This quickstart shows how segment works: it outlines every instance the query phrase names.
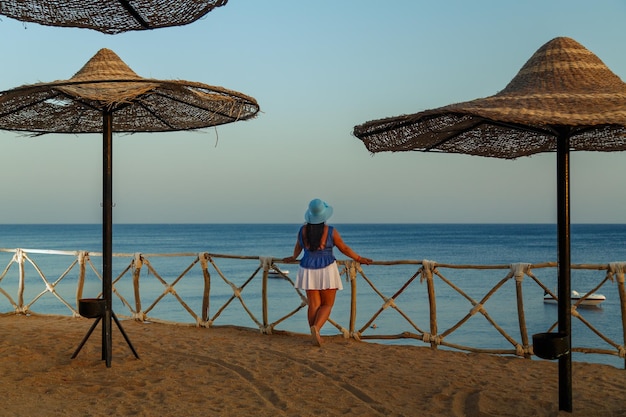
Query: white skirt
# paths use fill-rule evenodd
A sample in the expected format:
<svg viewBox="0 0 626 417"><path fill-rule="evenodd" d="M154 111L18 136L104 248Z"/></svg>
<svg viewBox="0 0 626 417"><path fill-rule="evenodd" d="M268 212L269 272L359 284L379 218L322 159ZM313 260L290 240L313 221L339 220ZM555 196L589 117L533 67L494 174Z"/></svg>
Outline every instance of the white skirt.
<svg viewBox="0 0 626 417"><path fill-rule="evenodd" d="M318 269L310 269L299 267L295 285L296 288L306 290L312 290L335 289L342 290L343 288L340 274L339 273L337 263L333 261L333 263L324 268Z"/></svg>

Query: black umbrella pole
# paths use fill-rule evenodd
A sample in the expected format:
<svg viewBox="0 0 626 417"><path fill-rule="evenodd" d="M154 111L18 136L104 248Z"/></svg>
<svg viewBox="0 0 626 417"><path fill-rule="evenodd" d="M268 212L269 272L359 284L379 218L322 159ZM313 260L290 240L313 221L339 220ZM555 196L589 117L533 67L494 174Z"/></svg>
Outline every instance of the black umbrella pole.
<svg viewBox="0 0 626 417"><path fill-rule="evenodd" d="M567 353L558 359L559 383L559 409L570 412L572 411L572 371L571 348L571 270L570 243L570 221L569 152L569 138L567 134L561 133L557 139L557 198L558 256L558 331L567 335Z"/></svg>
<svg viewBox="0 0 626 417"><path fill-rule="evenodd" d="M102 326L102 359L106 361L106 366L111 367L112 352L112 206L112 112L106 109L103 113L103 227L102 231L103 247L103 297L105 301L105 309Z"/></svg>

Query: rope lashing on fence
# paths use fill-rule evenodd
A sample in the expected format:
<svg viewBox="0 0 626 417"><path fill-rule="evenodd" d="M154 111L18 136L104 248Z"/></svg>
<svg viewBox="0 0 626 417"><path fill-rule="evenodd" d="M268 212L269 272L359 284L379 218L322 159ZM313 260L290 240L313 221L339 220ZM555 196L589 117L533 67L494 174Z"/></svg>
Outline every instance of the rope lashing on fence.
<svg viewBox="0 0 626 417"><path fill-rule="evenodd" d="M208 328L212 327L213 324L215 320L207 318L208 319L204 319L198 316L196 316L196 326L199 327Z"/></svg>
<svg viewBox="0 0 626 417"><path fill-rule="evenodd" d="M27 315L31 313L30 306L30 304L25 304L22 302L21 304L17 304L13 303L13 305L15 313Z"/></svg>
<svg viewBox="0 0 626 417"><path fill-rule="evenodd" d="M208 269L208 265L210 256L210 254L206 252L201 252L197 254L202 270L204 270Z"/></svg>
<svg viewBox="0 0 626 417"><path fill-rule="evenodd" d="M470 315L474 315L478 312L480 312L484 314L486 313L486 311L483 307L483 304L477 303L470 311Z"/></svg>
<svg viewBox="0 0 626 417"><path fill-rule="evenodd" d="M340 330L345 340L350 338L351 334L349 330L342 326Z"/></svg>
<svg viewBox="0 0 626 417"><path fill-rule="evenodd" d="M141 270L141 269L143 265L143 257L141 253L135 253L132 261L131 262L131 266L134 272L136 270Z"/></svg>
<svg viewBox="0 0 626 417"><path fill-rule="evenodd" d="M515 263L510 265L512 276L514 276L516 281L518 282L522 282L526 273L527 276L530 272L531 266L533 264L527 263Z"/></svg>
<svg viewBox="0 0 626 417"><path fill-rule="evenodd" d="M261 268L265 271L269 271L273 263L273 258L271 257L260 256L259 259Z"/></svg>
<svg viewBox="0 0 626 417"><path fill-rule="evenodd" d="M429 343L437 345L440 345L443 339L441 336L435 335L425 332L422 339L424 343Z"/></svg>
<svg viewBox="0 0 626 417"><path fill-rule="evenodd" d="M212 320L203 320L199 317L196 317L196 325L197 327L210 328L213 322Z"/></svg>
<svg viewBox="0 0 626 417"><path fill-rule="evenodd" d="M238 298L241 299L241 288L236 286L235 284L229 281L228 283L231 288L233 292L233 295Z"/></svg>
<svg viewBox="0 0 626 417"><path fill-rule="evenodd" d="M383 310L388 308L389 307L396 308L396 306L395 301L393 297L385 297L384 299L385 301L382 307Z"/></svg>
<svg viewBox="0 0 626 417"><path fill-rule="evenodd" d="M607 278L614 282L615 282L614 277L617 276L617 283L625 283L626 262L611 262L607 271Z"/></svg>
<svg viewBox="0 0 626 417"><path fill-rule="evenodd" d="M12 262L18 263L18 265L23 265L25 254L23 250L18 248L12 258Z"/></svg>
<svg viewBox="0 0 626 417"><path fill-rule="evenodd" d="M532 346L528 346L524 347L524 346L520 344L516 344L515 346L516 352L516 356L524 357L529 355L533 355L534 353Z"/></svg>
<svg viewBox="0 0 626 417"><path fill-rule="evenodd" d="M346 282L349 283L357 279L357 272L364 276L364 272L362 268L361 264L356 261L352 260L348 260L343 263L346 272L345 277ZM340 271L340 275L344 272Z"/></svg>
<svg viewBox="0 0 626 417"><path fill-rule="evenodd" d="M434 261L432 261L424 259L423 261L422 259L422 268L420 278L420 283L421 283L425 280L432 279L433 272L435 271L437 267L437 263Z"/></svg>
<svg viewBox="0 0 626 417"><path fill-rule="evenodd" d="M86 251L79 251L77 257L77 259L79 267L83 268L85 266L86 262L89 258L88 252Z"/></svg>
<svg viewBox="0 0 626 417"><path fill-rule="evenodd" d="M142 311L138 311L140 312L133 312L131 316L132 318L132 319L143 322L146 321L146 314Z"/></svg>

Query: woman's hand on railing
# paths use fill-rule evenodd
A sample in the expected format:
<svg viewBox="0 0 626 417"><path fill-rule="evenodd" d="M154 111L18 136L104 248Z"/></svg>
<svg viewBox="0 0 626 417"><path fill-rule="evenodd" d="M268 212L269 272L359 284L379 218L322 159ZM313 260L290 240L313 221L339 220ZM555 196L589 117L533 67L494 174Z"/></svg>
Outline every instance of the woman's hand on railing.
<svg viewBox="0 0 626 417"><path fill-rule="evenodd" d="M373 261L372 259L364 257L359 257L361 256L357 257L356 261L362 264L370 265Z"/></svg>
<svg viewBox="0 0 626 417"><path fill-rule="evenodd" d="M284 262L293 262L297 260L296 257L292 256L288 256L290 257L286 257L281 260Z"/></svg>

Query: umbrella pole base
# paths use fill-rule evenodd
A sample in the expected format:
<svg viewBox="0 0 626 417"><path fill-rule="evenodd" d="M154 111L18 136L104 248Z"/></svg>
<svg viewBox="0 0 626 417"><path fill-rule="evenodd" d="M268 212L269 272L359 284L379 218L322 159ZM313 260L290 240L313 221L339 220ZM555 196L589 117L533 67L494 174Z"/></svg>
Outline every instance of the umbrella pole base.
<svg viewBox="0 0 626 417"><path fill-rule="evenodd" d="M92 325L71 357L71 359L76 358L78 354L93 332L96 327L102 319L102 316L98 316L96 320ZM111 311L111 315L129 347L136 358L139 359L139 356L126 333L123 328L115 313ZM106 349L106 344L103 339L103 360L108 356L105 351Z"/></svg>

